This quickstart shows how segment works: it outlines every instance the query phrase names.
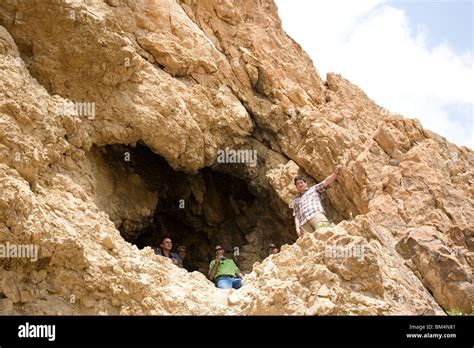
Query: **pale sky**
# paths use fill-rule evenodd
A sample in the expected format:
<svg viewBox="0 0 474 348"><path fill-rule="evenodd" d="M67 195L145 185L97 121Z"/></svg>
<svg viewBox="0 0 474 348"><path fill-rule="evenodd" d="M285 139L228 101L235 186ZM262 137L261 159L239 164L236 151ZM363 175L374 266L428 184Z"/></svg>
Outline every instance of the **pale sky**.
<svg viewBox="0 0 474 348"><path fill-rule="evenodd" d="M459 146L465 145L474 150L474 107L473 26L474 8L472 0L431 1L397 0L276 0L284 30L309 54L316 68L325 80L327 71L338 73L360 87L378 104L393 112L397 112L406 117L419 119L424 127L437 133Z"/></svg>

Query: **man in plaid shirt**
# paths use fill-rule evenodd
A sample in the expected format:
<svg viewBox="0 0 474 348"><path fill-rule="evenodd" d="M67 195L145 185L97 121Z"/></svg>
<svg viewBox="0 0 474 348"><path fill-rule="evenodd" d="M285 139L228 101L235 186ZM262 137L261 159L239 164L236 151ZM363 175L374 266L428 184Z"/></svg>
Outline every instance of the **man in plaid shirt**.
<svg viewBox="0 0 474 348"><path fill-rule="evenodd" d="M342 165L337 165L333 174L332 174L320 183L315 185L308 189L307 186L306 178L302 176L298 176L294 178L294 182L300 194L293 200L293 214L295 221L296 232L298 237L302 236L306 232L312 232L322 227L328 227L330 224L326 216L326 214L321 202L321 195L327 188L331 186L342 169Z"/></svg>

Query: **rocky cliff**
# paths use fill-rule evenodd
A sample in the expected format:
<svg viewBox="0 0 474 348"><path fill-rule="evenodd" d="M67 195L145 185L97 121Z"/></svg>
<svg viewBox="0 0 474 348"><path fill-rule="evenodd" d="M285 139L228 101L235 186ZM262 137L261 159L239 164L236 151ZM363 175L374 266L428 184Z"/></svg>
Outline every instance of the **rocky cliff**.
<svg viewBox="0 0 474 348"><path fill-rule="evenodd" d="M69 0L37 1L7 0L0 3L0 240L4 254L0 261L0 313L7 314L385 314L442 314L451 309L471 312L473 297L472 271L474 260L474 151L458 147L422 127L418 121L393 114L375 104L359 88L335 73L322 80L307 54L283 30L273 1L117 0ZM166 234L177 243L186 245L193 262L204 272L218 242L228 250L239 247L238 262L246 275L241 290L219 290L199 272L189 273L151 251ZM343 171L325 197L324 206L336 226L296 239L289 204L296 193L292 180L296 174L306 174L316 183L331 173L337 163L343 165ZM6 255L6 249L23 245L38 246L37 259ZM218 161L225 150L256 154L255 162ZM267 257L265 248L270 241L283 245L279 254Z"/></svg>

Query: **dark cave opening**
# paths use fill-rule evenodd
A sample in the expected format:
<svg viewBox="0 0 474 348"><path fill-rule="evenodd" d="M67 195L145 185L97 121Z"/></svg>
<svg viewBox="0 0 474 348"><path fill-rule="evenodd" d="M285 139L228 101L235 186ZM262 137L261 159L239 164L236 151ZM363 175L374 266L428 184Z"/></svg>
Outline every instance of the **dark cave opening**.
<svg viewBox="0 0 474 348"><path fill-rule="evenodd" d="M239 172L237 168L233 169L237 164L229 165L222 171L207 167L200 170L195 174L174 170L164 158L154 153L145 145L138 142L135 147L120 145L109 145L99 148L104 159L114 168L125 165L141 178L144 188L150 192L156 192L159 201L146 222L139 228L134 228L123 222L117 226L124 239L141 249L147 246L158 247L164 237L172 238L174 253L180 244L186 247L186 259L200 271L206 274L210 260L214 258L214 245L219 244L225 248L227 257L233 257L243 272L251 271L253 263L260 261L267 256L267 247L269 243L281 245L294 242L295 238L291 213L283 214L271 202L275 197L264 190L251 188L244 179L232 174ZM129 161L125 162L123 156L128 154ZM238 255L233 255L234 248L238 248Z"/></svg>

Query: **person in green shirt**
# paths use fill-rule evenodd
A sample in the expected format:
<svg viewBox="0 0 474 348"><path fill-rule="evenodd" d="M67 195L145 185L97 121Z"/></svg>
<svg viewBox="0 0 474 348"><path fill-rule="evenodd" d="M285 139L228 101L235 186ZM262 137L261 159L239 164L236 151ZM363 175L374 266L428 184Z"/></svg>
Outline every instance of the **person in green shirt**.
<svg viewBox="0 0 474 348"><path fill-rule="evenodd" d="M216 245L215 250L216 258L210 262L208 276L210 280L215 282L216 287L223 289L228 289L232 288L237 289L242 286L242 280L243 276L235 263L232 259L228 259L224 257L225 249L220 245Z"/></svg>

